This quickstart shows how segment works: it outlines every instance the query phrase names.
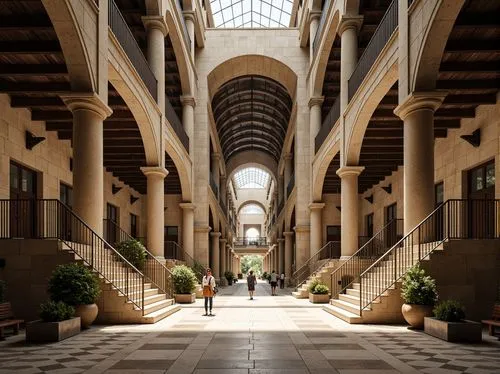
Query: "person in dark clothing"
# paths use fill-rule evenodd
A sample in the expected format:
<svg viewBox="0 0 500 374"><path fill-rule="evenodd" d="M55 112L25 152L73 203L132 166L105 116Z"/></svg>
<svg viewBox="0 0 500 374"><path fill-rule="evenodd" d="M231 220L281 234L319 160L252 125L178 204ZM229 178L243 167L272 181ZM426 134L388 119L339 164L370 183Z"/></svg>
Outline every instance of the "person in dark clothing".
<svg viewBox="0 0 500 374"><path fill-rule="evenodd" d="M249 291L250 300L253 300L254 291L255 291L256 278L251 269L247 277L248 293Z"/></svg>

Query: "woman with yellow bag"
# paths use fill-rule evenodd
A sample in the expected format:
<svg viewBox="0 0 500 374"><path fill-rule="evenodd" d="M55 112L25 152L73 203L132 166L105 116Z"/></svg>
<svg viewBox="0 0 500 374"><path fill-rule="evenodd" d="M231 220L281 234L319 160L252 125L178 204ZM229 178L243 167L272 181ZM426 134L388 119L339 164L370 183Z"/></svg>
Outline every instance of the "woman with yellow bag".
<svg viewBox="0 0 500 374"><path fill-rule="evenodd" d="M210 268L207 268L206 273L202 280L203 293L204 299L205 314L202 316L215 316L212 314L213 298L216 293L216 286L215 279L212 275Z"/></svg>

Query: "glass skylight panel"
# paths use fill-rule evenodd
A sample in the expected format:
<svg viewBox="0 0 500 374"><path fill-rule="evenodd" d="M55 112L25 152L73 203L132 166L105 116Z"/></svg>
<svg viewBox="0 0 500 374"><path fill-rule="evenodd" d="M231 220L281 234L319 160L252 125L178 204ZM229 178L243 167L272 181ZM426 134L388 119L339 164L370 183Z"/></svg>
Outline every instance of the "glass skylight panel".
<svg viewBox="0 0 500 374"><path fill-rule="evenodd" d="M290 19L293 6L293 1L289 0L211 0L211 6L215 27L222 27L229 28L233 27L238 28L289 27Z"/></svg>
<svg viewBox="0 0 500 374"><path fill-rule="evenodd" d="M244 206L241 211L242 214L251 214L256 215L265 214L264 210L259 206L255 204L251 204Z"/></svg>
<svg viewBox="0 0 500 374"><path fill-rule="evenodd" d="M265 171L261 169L253 167L246 168L241 170L235 174L234 179L237 189L248 188L254 188L263 189L267 188L270 178L269 174Z"/></svg>

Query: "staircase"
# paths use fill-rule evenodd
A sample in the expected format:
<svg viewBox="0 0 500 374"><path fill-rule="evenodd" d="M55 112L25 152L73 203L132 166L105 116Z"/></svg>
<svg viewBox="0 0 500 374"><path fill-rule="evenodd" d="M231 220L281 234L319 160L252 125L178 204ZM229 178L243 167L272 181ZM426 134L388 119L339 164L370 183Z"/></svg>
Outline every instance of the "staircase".
<svg viewBox="0 0 500 374"><path fill-rule="evenodd" d="M330 241L310 258L304 265L292 274L291 283L295 285L296 289L292 294L295 298L308 298L309 294L308 287L312 281L319 278L323 283L328 284L329 278L329 274L339 265L340 249L340 241Z"/></svg>
<svg viewBox="0 0 500 374"><path fill-rule="evenodd" d="M369 242L359 250L332 274L331 282L333 299L330 304L323 309L349 323L402 323L401 306L403 302L400 295L401 279L412 266L430 260L431 254L448 249L453 241L475 239L500 239L499 219L500 215L500 200L447 200L436 209L417 226L384 253L371 252L367 245L374 245L375 237L385 235L383 230L390 228L387 226Z"/></svg>
<svg viewBox="0 0 500 374"><path fill-rule="evenodd" d="M179 310L179 306L173 304L173 287L171 272L148 251L145 264L141 272L116 251L113 246L96 233L69 208L58 200L0 200L0 211L4 213L0 218L8 222L2 222L0 227L7 228L0 233L2 238L44 239L55 239L61 243L60 248L64 251L73 255L75 260L90 268L99 277L102 292L97 303L99 308L97 323L154 323Z"/></svg>

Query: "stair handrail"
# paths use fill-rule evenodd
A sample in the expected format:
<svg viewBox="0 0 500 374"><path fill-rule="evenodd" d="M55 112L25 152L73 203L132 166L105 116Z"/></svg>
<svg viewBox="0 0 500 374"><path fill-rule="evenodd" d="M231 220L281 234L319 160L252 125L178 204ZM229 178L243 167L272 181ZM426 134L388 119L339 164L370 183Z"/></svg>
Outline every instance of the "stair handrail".
<svg viewBox="0 0 500 374"><path fill-rule="evenodd" d="M170 243L177 247L182 255L182 258L178 259L179 260L186 262L186 265L192 269L195 274L196 277L201 284L201 282L203 277L206 273L206 269L202 264L197 261L175 241L168 241L165 243Z"/></svg>
<svg viewBox="0 0 500 374"><path fill-rule="evenodd" d="M360 313L384 293L398 282L406 273L412 267L427 257L439 247L445 241L455 239L500 239L500 229L498 225L498 218L500 214L500 199L449 199L442 203L401 239L360 275ZM389 274L385 272L373 272L376 268L382 265L385 261L392 261L392 270ZM478 233L471 232L472 222L477 226ZM492 221L483 213L491 213ZM473 204L477 204L476 208L479 212L475 212ZM487 235L478 235L482 232ZM374 274L370 279L369 274Z"/></svg>
<svg viewBox="0 0 500 374"><path fill-rule="evenodd" d="M91 228L69 207L57 199L0 199L0 210L5 213L0 217L9 219L9 230L17 229L16 233L27 233L29 237L43 239L57 239L65 243L68 247L74 253L96 273L109 283L130 302L140 309L144 316L144 288L145 278L143 273L132 264ZM116 258L127 268L125 286L120 286L113 278L124 275L114 265ZM16 220L16 225L12 225L11 215L16 206L22 212L24 219ZM71 239L76 239L84 242L76 242ZM139 297L133 297L134 294L139 294ZM55 220L50 218L55 215ZM75 228L80 228L76 233ZM130 277L135 274L136 278ZM12 206L13 201L16 205ZM12 237L11 233L8 238Z"/></svg>
<svg viewBox="0 0 500 374"><path fill-rule="evenodd" d="M144 266L144 275L159 289L169 297L172 298L174 294L172 276L172 272L161 262L143 245L146 253L146 262ZM113 244L119 243L124 240L137 240L119 226L118 223L110 219L103 219L104 223L113 225L119 234L120 240Z"/></svg>
<svg viewBox="0 0 500 374"><path fill-rule="evenodd" d="M330 274L330 284L331 298L335 298L357 280L362 272L371 265L381 254L376 251L370 251L377 242L385 242L386 238L384 234L394 227L396 232L396 237L398 234L400 224L402 227L403 220L395 218L389 221L374 235L343 263ZM364 256L367 263L363 269L364 261L361 261L363 255ZM373 262L368 262L372 256L372 258ZM386 251L387 247L384 248Z"/></svg>
<svg viewBox="0 0 500 374"><path fill-rule="evenodd" d="M326 244L314 254L298 269L292 274L291 279L292 285L295 281L295 287L298 288L307 281L308 277L315 273L326 261L332 258L331 253L332 248L335 244L340 245L340 241L330 241ZM327 248L330 252L330 255L323 259L319 258L324 251L325 253ZM325 261L319 261L321 260L327 260Z"/></svg>

